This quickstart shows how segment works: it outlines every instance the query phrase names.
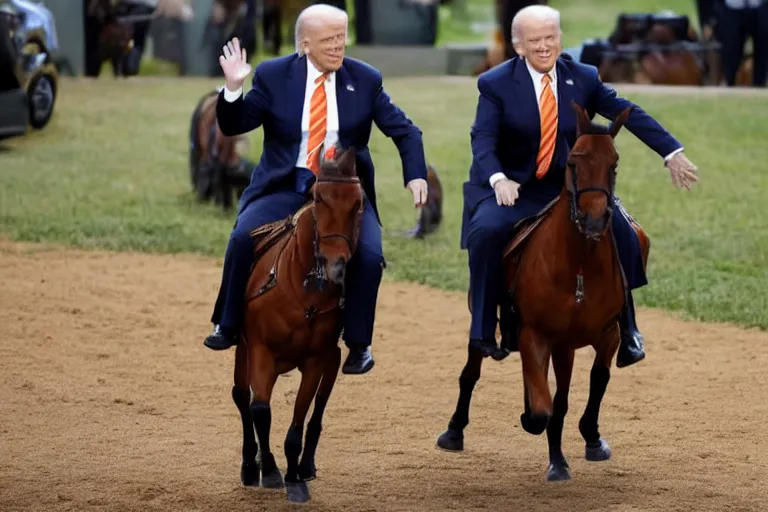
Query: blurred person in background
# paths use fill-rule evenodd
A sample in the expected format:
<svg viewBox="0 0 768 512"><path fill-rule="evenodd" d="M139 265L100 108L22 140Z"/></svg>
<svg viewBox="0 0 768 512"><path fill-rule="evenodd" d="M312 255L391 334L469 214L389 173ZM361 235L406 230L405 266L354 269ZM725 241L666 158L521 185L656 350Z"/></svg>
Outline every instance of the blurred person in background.
<svg viewBox="0 0 768 512"><path fill-rule="evenodd" d="M753 74L752 81L754 86L765 87L768 75L768 0L714 0L714 15L716 19L716 25L715 34L722 46L722 64L727 86L735 86L737 74L744 58L744 49L747 39L751 38L753 49Z"/></svg>

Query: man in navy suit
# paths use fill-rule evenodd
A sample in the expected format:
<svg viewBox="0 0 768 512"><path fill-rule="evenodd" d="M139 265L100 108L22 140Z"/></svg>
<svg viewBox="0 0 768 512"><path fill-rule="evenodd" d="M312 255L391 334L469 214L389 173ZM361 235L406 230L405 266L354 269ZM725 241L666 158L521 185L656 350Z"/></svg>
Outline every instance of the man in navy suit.
<svg viewBox="0 0 768 512"><path fill-rule="evenodd" d="M502 250L513 235L513 228L520 220L535 215L560 194L565 178L564 171L569 150L575 142L577 121L570 105L571 101L612 120L627 107L635 107L625 126L664 159L676 186L688 189L697 179L696 168L683 153L682 145L643 110L622 98L602 83L594 67L559 58L562 49L559 12L550 7L537 5L523 8L515 17L512 26L513 43L518 56L482 74L478 80L479 98L475 120L471 130L472 162L469 179L464 185L464 213L460 247L468 249L469 257L472 318L469 343L487 356L496 350L497 307L503 298ZM647 284L638 239L623 209L618 204L614 211L612 229L630 290ZM642 337L636 326L631 293L619 321L621 340L616 366L625 367L645 358ZM551 88L556 104L556 130L546 130L545 143L549 146L554 136L554 149L549 167L544 159L538 164L548 168L540 179L536 175L542 128L540 105L547 87ZM514 315L510 321L515 333L518 320ZM508 350L516 350L517 339L512 339Z"/></svg>
<svg viewBox="0 0 768 512"><path fill-rule="evenodd" d="M365 194L364 211L358 247L347 268L343 338L350 351L341 371L348 374L361 374L370 370L375 362L370 352L378 290L384 265L379 215L377 210L373 165L368 147L372 123L395 142L402 160L404 183L412 192L415 206L422 206L427 199L426 168L421 131L392 101L384 89L380 72L367 64L344 56L347 33L347 14L341 9L318 3L303 10L296 22L296 53L264 62L257 66L251 90L242 98L242 83L251 70L236 38L226 45L220 61L227 82L217 101L217 119L223 133L232 136L264 126L264 141L261 159L241 197L239 213L226 251L221 288L212 319L215 327L203 344L216 351L235 346L244 313L244 297L253 259L253 242L249 233L258 226L293 215L311 197L310 190L315 178L310 161L319 152L321 145L309 148L310 131L316 141L318 120L310 128L310 114L317 116L317 107L310 113L310 102L315 93L323 95L324 141L326 146L339 143L342 148L355 147L357 156L357 170Z"/></svg>

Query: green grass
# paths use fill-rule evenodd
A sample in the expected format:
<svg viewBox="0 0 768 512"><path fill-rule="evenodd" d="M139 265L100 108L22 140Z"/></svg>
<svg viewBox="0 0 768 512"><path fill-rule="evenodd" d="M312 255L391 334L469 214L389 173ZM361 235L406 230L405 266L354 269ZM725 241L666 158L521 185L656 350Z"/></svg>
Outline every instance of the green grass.
<svg viewBox="0 0 768 512"><path fill-rule="evenodd" d="M83 247L169 252L189 251L221 257L234 219L209 205L197 205L190 191L187 166L187 133L190 114L199 97L217 84L213 80L150 78L121 81L63 81L55 118L44 131L0 145L0 232L18 240L53 241ZM637 217L652 239L649 273L651 284L636 294L641 304L682 311L695 318L768 328L768 216L764 211L768 196L768 177L763 166L768 159L768 97L694 97L633 94L629 97L645 107L686 145L688 155L701 169L702 182L690 193L674 190L660 158L625 131L616 140L622 155L618 191L631 213ZM461 184L466 178L471 157L468 134L477 100L474 81L386 80L387 89L424 132L427 158L438 170L445 187L445 221L439 232L425 241L404 240L398 235L414 225L416 217L408 192L402 188L400 163L395 146L375 129L371 143L385 233L385 253L389 262L387 279L411 280L446 289L466 290L467 255L458 248L461 207ZM251 134L253 159L260 153L261 130Z"/></svg>

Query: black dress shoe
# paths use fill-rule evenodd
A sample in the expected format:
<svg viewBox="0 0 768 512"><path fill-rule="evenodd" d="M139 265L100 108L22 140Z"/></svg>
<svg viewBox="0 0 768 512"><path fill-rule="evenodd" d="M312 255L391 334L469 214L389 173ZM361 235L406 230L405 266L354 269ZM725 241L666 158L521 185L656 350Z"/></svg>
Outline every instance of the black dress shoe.
<svg viewBox="0 0 768 512"><path fill-rule="evenodd" d="M644 342L643 337L637 327L635 319L634 303L631 293L629 293L627 302L619 319L620 337L620 343L617 355L616 364L617 368L627 367L644 359L645 355L643 346Z"/></svg>
<svg viewBox="0 0 768 512"><path fill-rule="evenodd" d="M369 346L365 347L357 347L351 348L342 368L342 373L347 374L362 374L366 373L372 369L374 365L374 360Z"/></svg>
<svg viewBox="0 0 768 512"><path fill-rule="evenodd" d="M205 339L204 344L207 347L213 350L226 350L237 344L235 337L230 335L223 330L219 325L215 325L214 329L209 336Z"/></svg>
<svg viewBox="0 0 768 512"><path fill-rule="evenodd" d="M632 332L621 332L620 344L617 355L616 364L617 368L624 368L645 359L645 353L643 347L643 336L637 331Z"/></svg>
<svg viewBox="0 0 768 512"><path fill-rule="evenodd" d="M492 356L499 352L499 347L495 340L481 339L469 339L469 345L470 349L478 350L482 355L482 357L487 357Z"/></svg>

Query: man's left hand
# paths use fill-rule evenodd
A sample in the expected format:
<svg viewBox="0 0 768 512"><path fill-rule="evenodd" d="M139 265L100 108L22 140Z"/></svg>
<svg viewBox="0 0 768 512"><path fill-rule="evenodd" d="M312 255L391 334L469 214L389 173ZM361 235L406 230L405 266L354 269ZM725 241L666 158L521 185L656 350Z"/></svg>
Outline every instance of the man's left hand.
<svg viewBox="0 0 768 512"><path fill-rule="evenodd" d="M426 203L428 194L428 190L427 183L425 179L413 179L407 183L407 188L411 191L413 195L414 205L417 208L422 206Z"/></svg>
<svg viewBox="0 0 768 512"><path fill-rule="evenodd" d="M683 188L690 190L694 183L699 179L697 174L698 168L684 155L684 151L674 155L666 164L670 172L673 184L676 188Z"/></svg>

